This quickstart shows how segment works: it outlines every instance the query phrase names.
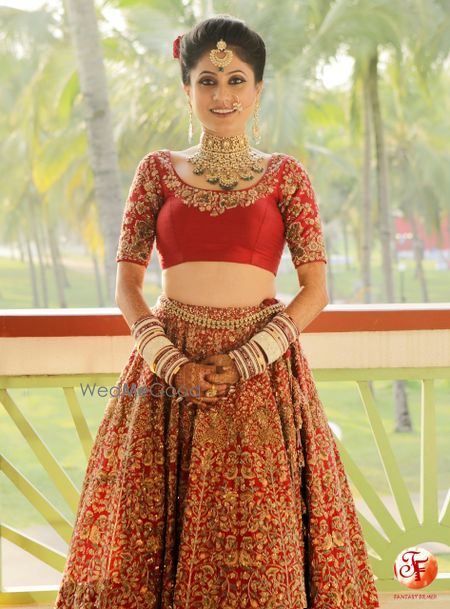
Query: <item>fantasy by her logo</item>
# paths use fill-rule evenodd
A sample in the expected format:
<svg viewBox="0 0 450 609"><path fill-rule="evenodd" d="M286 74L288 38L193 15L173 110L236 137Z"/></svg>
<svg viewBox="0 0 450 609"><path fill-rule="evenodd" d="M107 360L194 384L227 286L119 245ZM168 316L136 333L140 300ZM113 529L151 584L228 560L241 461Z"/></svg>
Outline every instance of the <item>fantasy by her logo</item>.
<svg viewBox="0 0 450 609"><path fill-rule="evenodd" d="M393 569L396 579L405 586L412 589L419 589L430 585L436 577L438 571L437 560L429 551L419 546L415 546L403 550L396 558Z"/></svg>

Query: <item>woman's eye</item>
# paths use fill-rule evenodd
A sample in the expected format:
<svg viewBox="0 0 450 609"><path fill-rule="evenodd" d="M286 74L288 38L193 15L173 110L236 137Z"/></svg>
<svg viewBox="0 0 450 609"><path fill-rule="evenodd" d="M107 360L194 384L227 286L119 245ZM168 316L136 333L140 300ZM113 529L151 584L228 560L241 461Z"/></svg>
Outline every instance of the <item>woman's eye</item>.
<svg viewBox="0 0 450 609"><path fill-rule="evenodd" d="M239 77L235 77L230 80L231 84L232 83L236 81L240 81L236 84L239 84L245 82L244 80ZM215 82L211 79L204 79L200 81L200 84L204 84L213 83Z"/></svg>

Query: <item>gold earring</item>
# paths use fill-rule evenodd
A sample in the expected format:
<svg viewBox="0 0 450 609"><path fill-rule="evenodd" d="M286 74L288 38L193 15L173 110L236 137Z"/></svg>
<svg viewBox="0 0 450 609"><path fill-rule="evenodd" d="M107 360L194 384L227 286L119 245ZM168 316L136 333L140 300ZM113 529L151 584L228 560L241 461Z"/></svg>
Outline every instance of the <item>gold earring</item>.
<svg viewBox="0 0 450 609"><path fill-rule="evenodd" d="M256 144L260 143L259 117L259 97L258 97L255 104L255 107L253 115L253 119L252 132L254 140Z"/></svg>
<svg viewBox="0 0 450 609"><path fill-rule="evenodd" d="M192 142L193 132L193 125L192 106L190 101L188 98L189 112L189 121L188 136L188 140L190 144Z"/></svg>

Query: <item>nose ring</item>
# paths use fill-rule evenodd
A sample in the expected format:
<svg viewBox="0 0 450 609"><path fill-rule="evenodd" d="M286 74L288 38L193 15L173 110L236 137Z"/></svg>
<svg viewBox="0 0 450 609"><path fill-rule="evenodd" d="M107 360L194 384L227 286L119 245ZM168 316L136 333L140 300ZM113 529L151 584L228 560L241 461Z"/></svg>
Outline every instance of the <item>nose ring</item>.
<svg viewBox="0 0 450 609"><path fill-rule="evenodd" d="M237 111L242 112L243 108L242 104L240 101L238 96L234 94L233 95L233 99L234 97L236 101L233 102L232 107L237 110Z"/></svg>

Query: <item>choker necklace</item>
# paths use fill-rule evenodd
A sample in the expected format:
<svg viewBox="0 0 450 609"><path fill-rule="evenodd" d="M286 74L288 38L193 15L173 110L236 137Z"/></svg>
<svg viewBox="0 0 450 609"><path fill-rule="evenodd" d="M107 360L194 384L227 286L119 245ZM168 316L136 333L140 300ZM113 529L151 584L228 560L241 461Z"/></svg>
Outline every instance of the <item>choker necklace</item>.
<svg viewBox="0 0 450 609"><path fill-rule="evenodd" d="M249 181L264 171L263 157L251 151L248 138L246 134L234 136L218 136L202 131L199 150L187 160L194 165L193 171L194 175L204 175L209 184L219 184L222 189L231 190L239 184L239 180Z"/></svg>

